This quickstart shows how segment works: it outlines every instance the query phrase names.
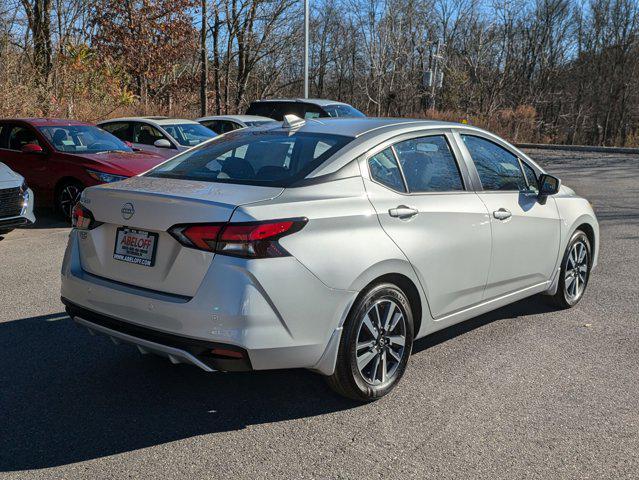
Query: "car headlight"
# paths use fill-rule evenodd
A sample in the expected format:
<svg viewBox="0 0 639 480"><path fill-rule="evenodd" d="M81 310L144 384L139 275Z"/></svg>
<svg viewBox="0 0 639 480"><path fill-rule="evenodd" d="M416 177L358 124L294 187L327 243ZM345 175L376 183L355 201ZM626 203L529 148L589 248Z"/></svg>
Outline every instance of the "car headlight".
<svg viewBox="0 0 639 480"><path fill-rule="evenodd" d="M127 178L126 176L116 175L87 169L87 173L94 179L102 183L111 183L123 180Z"/></svg>

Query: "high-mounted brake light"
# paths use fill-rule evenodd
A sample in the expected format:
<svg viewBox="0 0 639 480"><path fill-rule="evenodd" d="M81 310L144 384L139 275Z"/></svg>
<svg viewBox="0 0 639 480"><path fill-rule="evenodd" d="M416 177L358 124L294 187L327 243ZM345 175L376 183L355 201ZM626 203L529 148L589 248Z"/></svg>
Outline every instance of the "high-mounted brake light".
<svg viewBox="0 0 639 480"><path fill-rule="evenodd" d="M96 221L91 211L78 202L75 205L72 212L72 223L73 227L82 230L90 230L102 224Z"/></svg>
<svg viewBox="0 0 639 480"><path fill-rule="evenodd" d="M169 233L185 246L222 254L247 258L265 258L286 256L291 255L277 242L280 238L298 231L308 222L305 218L259 222L218 224L208 224L180 225L170 228Z"/></svg>

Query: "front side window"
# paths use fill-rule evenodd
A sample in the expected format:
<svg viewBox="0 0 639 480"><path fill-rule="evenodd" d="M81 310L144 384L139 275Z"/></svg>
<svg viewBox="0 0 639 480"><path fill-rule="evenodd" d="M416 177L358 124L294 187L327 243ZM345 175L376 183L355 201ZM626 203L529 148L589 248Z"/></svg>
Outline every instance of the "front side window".
<svg viewBox="0 0 639 480"><path fill-rule="evenodd" d="M528 190L527 184L519 163L517 156L500 146L484 138L471 135L462 135L462 138L470 154L479 175L484 190L493 191L524 191Z"/></svg>
<svg viewBox="0 0 639 480"><path fill-rule="evenodd" d="M191 124L185 124L163 125L162 126L166 132L174 138L180 145L189 147L197 145L207 140L216 136L216 133L204 126L198 123Z"/></svg>
<svg viewBox="0 0 639 480"><path fill-rule="evenodd" d="M69 153L99 153L115 151L129 152L133 151L118 138L99 127L87 125L78 125L76 126L53 126L39 127L40 131L57 151Z"/></svg>
<svg viewBox="0 0 639 480"><path fill-rule="evenodd" d="M538 178L533 168L526 163L522 161L521 163L523 168L524 173L529 186L529 189L536 192L539 192Z"/></svg>
<svg viewBox="0 0 639 480"><path fill-rule="evenodd" d="M8 132L7 149L19 151L26 145L29 144L40 145L36 135L32 130L26 127L20 126L15 126Z"/></svg>
<svg viewBox="0 0 639 480"><path fill-rule="evenodd" d="M308 119L318 118L323 116L327 116L320 108L314 105L306 104L305 104L303 108L304 108L304 113L303 118Z"/></svg>
<svg viewBox="0 0 639 480"><path fill-rule="evenodd" d="M331 117L365 117L365 115L360 111L349 105L343 105L338 104L334 105L328 105L323 107L323 110Z"/></svg>
<svg viewBox="0 0 639 480"><path fill-rule="evenodd" d="M230 183L275 186L284 187L302 179L350 141L351 137L335 135L300 132L264 131L255 131L247 129L240 129L175 157L149 172L147 176Z"/></svg>
<svg viewBox="0 0 639 480"><path fill-rule="evenodd" d="M372 179L385 186L399 192L406 192L406 190L400 169L398 165L394 153L390 147L369 158L368 163Z"/></svg>
<svg viewBox="0 0 639 480"><path fill-rule="evenodd" d="M166 137L157 129L151 125L143 123L136 123L134 126L133 139L133 143L141 144L146 145L153 146L156 141L162 139L166 139Z"/></svg>
<svg viewBox="0 0 639 480"><path fill-rule="evenodd" d="M453 154L444 135L432 135L403 141L393 145L408 185L408 189L412 193L459 191L464 189L460 172Z"/></svg>

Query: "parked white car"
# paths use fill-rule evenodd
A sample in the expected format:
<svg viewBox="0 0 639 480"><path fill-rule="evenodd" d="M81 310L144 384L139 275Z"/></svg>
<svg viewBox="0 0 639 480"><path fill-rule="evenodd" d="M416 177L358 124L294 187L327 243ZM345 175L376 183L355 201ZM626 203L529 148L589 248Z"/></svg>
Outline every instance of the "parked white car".
<svg viewBox="0 0 639 480"><path fill-rule="evenodd" d="M254 127L266 125L277 121L271 118L253 115L217 115L198 118L196 121L218 134L223 134L235 130L248 127Z"/></svg>
<svg viewBox="0 0 639 480"><path fill-rule="evenodd" d="M5 235L15 228L21 226L29 225L35 222L35 218L33 210L34 204L34 196L32 191L27 186L23 177L12 170L4 164L0 162L0 235Z"/></svg>
<svg viewBox="0 0 639 480"><path fill-rule="evenodd" d="M404 374L414 339L535 294L542 293L560 307L571 307L581 300L598 257L599 227L590 204L546 172L521 151L491 133L465 125L430 121L373 118L305 120L287 116L281 125L232 132L182 154L139 177L86 189L74 214L74 223L62 268L62 298L72 319L89 329L168 357L173 363L190 363L207 371L306 368L328 375L330 386L345 396L366 401L387 394Z"/></svg>
<svg viewBox="0 0 639 480"><path fill-rule="evenodd" d="M216 136L216 133L195 121L184 119L157 116L155 117L133 117L112 119L98 123L97 125L120 139L131 144L134 148L155 153L167 158L171 157L196 145Z"/></svg>

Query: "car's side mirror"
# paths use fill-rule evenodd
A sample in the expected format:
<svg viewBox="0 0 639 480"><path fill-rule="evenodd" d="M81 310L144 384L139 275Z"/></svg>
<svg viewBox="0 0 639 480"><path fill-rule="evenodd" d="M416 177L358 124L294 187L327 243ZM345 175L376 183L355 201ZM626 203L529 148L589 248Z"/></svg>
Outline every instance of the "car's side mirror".
<svg viewBox="0 0 639 480"><path fill-rule="evenodd" d="M43 154L44 152L43 148L39 145L30 143L24 145L21 149L22 154L23 153L32 154Z"/></svg>
<svg viewBox="0 0 639 480"><path fill-rule="evenodd" d="M539 196L542 197L557 194L560 188L561 182L558 178L548 174L541 174L539 178Z"/></svg>
<svg viewBox="0 0 639 480"><path fill-rule="evenodd" d="M158 148L172 148L172 146L170 142L166 139L159 139L154 142L154 146Z"/></svg>

